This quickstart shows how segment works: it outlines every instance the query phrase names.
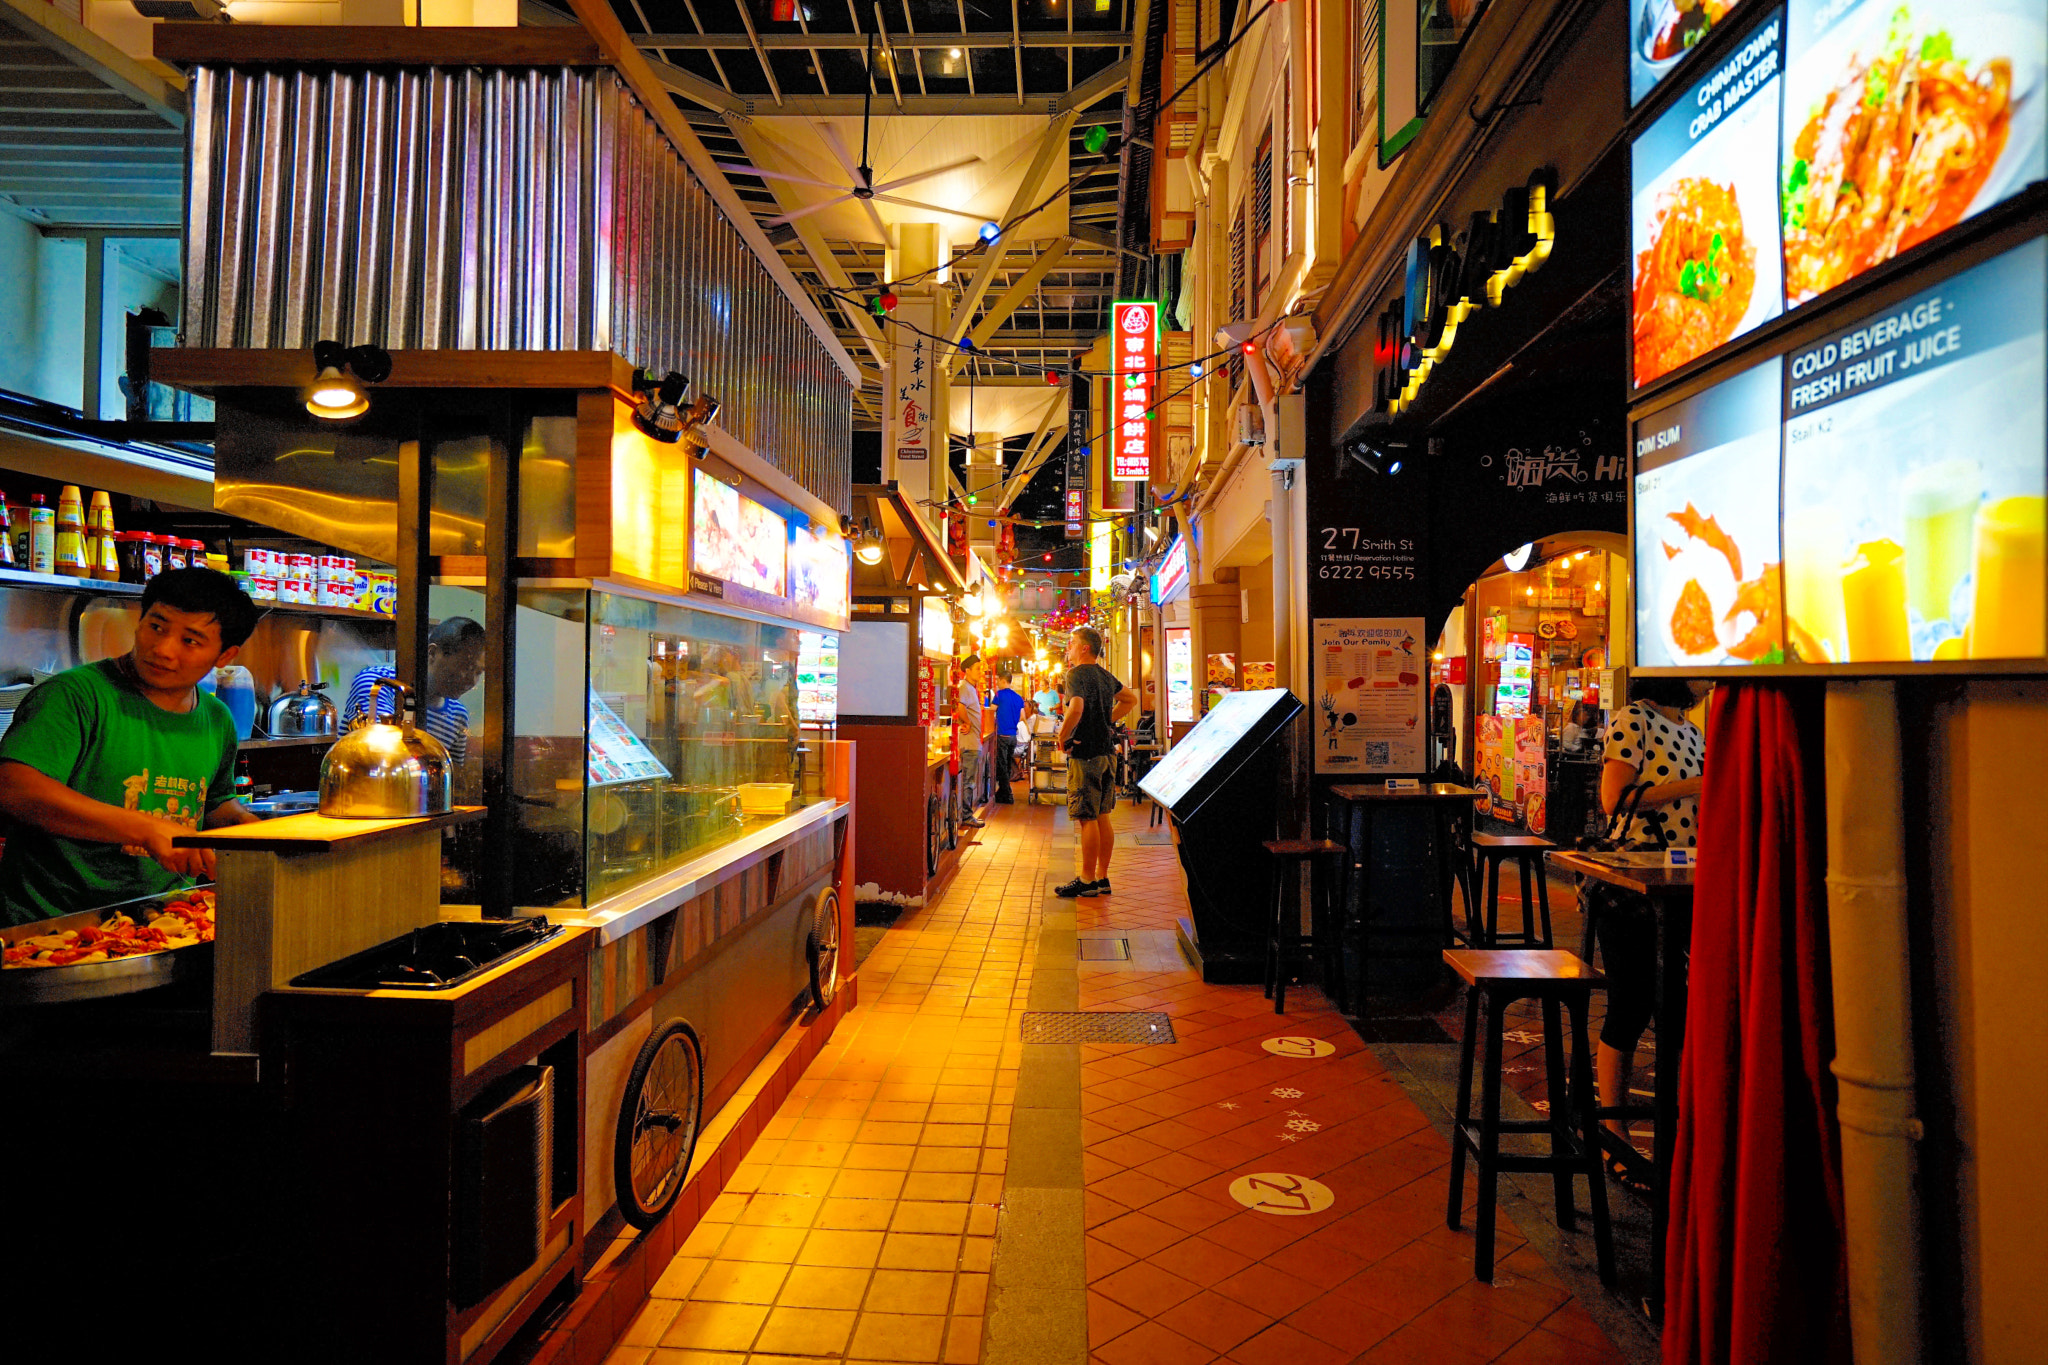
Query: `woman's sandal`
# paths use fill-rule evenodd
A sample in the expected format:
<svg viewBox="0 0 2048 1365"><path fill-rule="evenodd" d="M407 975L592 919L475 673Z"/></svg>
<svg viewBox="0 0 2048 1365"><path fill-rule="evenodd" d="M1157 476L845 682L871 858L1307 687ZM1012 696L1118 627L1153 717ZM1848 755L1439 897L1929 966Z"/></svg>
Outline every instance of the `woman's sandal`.
<svg viewBox="0 0 2048 1365"><path fill-rule="evenodd" d="M1620 1157L1609 1155L1606 1161L1607 1176L1615 1183L1637 1195L1646 1196L1651 1193L1651 1185Z"/></svg>

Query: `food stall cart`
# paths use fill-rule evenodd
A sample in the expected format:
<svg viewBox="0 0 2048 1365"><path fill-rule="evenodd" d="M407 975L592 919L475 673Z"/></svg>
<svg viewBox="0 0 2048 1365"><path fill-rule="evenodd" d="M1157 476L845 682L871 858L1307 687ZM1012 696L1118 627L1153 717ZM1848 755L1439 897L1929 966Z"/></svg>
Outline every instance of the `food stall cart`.
<svg viewBox="0 0 2048 1365"><path fill-rule="evenodd" d="M581 31L380 30L351 67L318 31L173 25L159 32L160 55L192 66L194 163L249 179L189 178L185 344L153 353L152 378L216 400L214 509L394 566L393 656L399 677L420 682L431 619L462 613L485 627L474 812L375 830L311 815L192 837L219 847L218 938L186 980L129 997L5 1014L0 1077L52 1135L44 1150L155 1168L176 1198L134 1199L131 1183L96 1180L82 1201L54 1183L11 1254L75 1268L115 1244L182 1272L176 1331L157 1318L154 1341L204 1339L314 1359L480 1362L580 1323L579 1356L646 1291L638 1267L667 1259L855 995L837 946L851 928L853 760L827 701L848 611L846 381L742 234L673 150L686 142L614 73L628 63ZM630 152L639 182L658 180L679 230L593 244L609 213L495 220L489 234L386 237L375 252L294 253L297 193L354 205L348 187L293 180L273 123L230 116L259 88L289 105L338 171L399 144L356 96L410 82L429 98L380 111L412 136L456 83L492 111L440 152L524 195L568 183L541 161L571 152L540 141L509 159L487 147L542 85L606 147L568 177ZM359 404L332 421L311 412L317 334L390 345L357 373ZM645 381L615 349L665 369L700 362L696 385ZM561 270L524 272L475 257L502 247L530 266L565 242ZM244 290L250 252L277 252L255 273L272 292ZM529 284L570 319L539 323ZM608 206L624 180L581 185Z"/></svg>
<svg viewBox="0 0 2048 1365"><path fill-rule="evenodd" d="M874 530L875 563L855 562L851 626L843 638L840 738L859 747L861 759L856 797L865 833L856 870L856 880L905 897L919 897L951 867L958 841L955 776L950 772L953 742L951 665L956 649L957 603L965 590L964 581L925 521L892 485L855 487L855 521Z"/></svg>

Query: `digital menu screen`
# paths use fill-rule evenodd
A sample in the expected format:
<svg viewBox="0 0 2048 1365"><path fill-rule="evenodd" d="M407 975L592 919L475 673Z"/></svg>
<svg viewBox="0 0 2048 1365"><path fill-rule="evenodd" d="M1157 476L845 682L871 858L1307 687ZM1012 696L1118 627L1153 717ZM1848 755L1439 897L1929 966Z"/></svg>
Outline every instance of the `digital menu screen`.
<svg viewBox="0 0 2048 1365"><path fill-rule="evenodd" d="M1635 428L1636 661L1648 667L1717 666L1783 662L1779 575L1780 361L1774 360L1639 421Z"/></svg>
<svg viewBox="0 0 2048 1365"><path fill-rule="evenodd" d="M744 497L730 485L699 468L694 475L692 565L697 572L776 597L784 596L789 533L784 519L753 500Z"/></svg>
<svg viewBox="0 0 2048 1365"><path fill-rule="evenodd" d="M1654 90L1705 37L1713 26L1720 23L1737 7L1738 0L1630 0L1630 104L1638 104Z"/></svg>
<svg viewBox="0 0 2048 1365"><path fill-rule="evenodd" d="M1840 328L1635 423L1636 663L1645 668L1698 668L1753 664L1865 666L1886 673L1921 664L2043 660L2048 647L2048 239L2037 238L1882 307L1864 307Z"/></svg>
<svg viewBox="0 0 2048 1365"><path fill-rule="evenodd" d="M2048 99L2042 85L2048 58L2048 7L2039 0L1850 0L1789 0L1782 130L1783 249L1786 300L1795 307L1992 206L2043 175Z"/></svg>
<svg viewBox="0 0 2048 1365"><path fill-rule="evenodd" d="M1178 806L1199 783L1215 771L1256 731L1269 729L1301 710L1301 703L1286 689L1233 692L1223 696L1185 736L1173 743L1166 755L1153 765L1138 785L1150 798L1171 809Z"/></svg>
<svg viewBox="0 0 2048 1365"><path fill-rule="evenodd" d="M1777 316L1782 307L1776 176L1784 15L1774 7L1642 134L1633 145L1631 201L1633 382L1639 387Z"/></svg>
<svg viewBox="0 0 2048 1365"><path fill-rule="evenodd" d="M799 719L802 724L835 725L838 713L839 654L839 635L831 633L804 631L799 633L799 648L797 674Z"/></svg>
<svg viewBox="0 0 2048 1365"><path fill-rule="evenodd" d="M789 548L789 596L793 604L838 619L846 617L850 602L850 558L845 540L829 532L819 532L808 526L792 526Z"/></svg>
<svg viewBox="0 0 2048 1365"><path fill-rule="evenodd" d="M2036 658L2048 653L2048 608L2044 608L2044 493L2048 493L2048 381L2048 240L2035 239L1792 352L1784 361L1784 528L1788 649L1794 661L1847 663Z"/></svg>
<svg viewBox="0 0 2048 1365"><path fill-rule="evenodd" d="M1943 4L1872 0L1792 0L1758 12L1672 104L1638 132L1632 146L1632 382L1639 388L1920 244L2042 179L2048 153L2048 7L2039 0L1957 0ZM1633 0L1635 99L1656 84L1639 39L1654 10L1698 40L1721 18L1707 1Z"/></svg>

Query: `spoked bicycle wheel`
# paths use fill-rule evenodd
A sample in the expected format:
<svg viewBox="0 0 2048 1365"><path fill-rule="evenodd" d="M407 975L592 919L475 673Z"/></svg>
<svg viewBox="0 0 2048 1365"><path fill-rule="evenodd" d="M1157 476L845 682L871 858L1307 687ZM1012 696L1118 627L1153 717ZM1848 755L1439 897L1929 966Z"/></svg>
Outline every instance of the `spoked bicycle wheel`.
<svg viewBox="0 0 2048 1365"><path fill-rule="evenodd" d="M810 974L810 989L814 1005L821 1011L830 1005L837 988L837 959L839 951L839 900L835 890L827 886L817 897L807 941L807 956Z"/></svg>
<svg viewBox="0 0 2048 1365"><path fill-rule="evenodd" d="M623 1218L644 1231L655 1226L674 1204L687 1177L700 1127L703 1098L703 1067L701 1047L693 1030L680 1018L660 1026L640 1050L627 1080L615 1139L614 1170L617 1199Z"/></svg>

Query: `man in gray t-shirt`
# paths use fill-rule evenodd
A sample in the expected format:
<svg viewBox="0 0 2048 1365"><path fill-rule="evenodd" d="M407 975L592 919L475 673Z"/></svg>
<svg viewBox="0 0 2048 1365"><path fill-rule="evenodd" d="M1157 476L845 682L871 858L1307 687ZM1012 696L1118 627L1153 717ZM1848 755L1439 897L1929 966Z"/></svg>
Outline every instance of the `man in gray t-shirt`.
<svg viewBox="0 0 2048 1365"><path fill-rule="evenodd" d="M1109 865L1114 838L1109 815L1114 806L1115 752L1113 726L1137 706L1138 696L1098 662L1103 643L1099 631L1081 626L1070 634L1066 658L1071 667L1064 688L1067 703L1059 734L1060 745L1068 754L1067 792L1070 816L1081 834L1082 870L1074 880L1055 889L1060 897L1094 897L1110 894Z"/></svg>
<svg viewBox="0 0 2048 1365"><path fill-rule="evenodd" d="M971 653L960 665L961 678L955 693L955 733L960 760L958 785L960 825L966 828L981 828L984 823L975 816L979 807L982 763L983 700L981 694L985 676L983 660Z"/></svg>

